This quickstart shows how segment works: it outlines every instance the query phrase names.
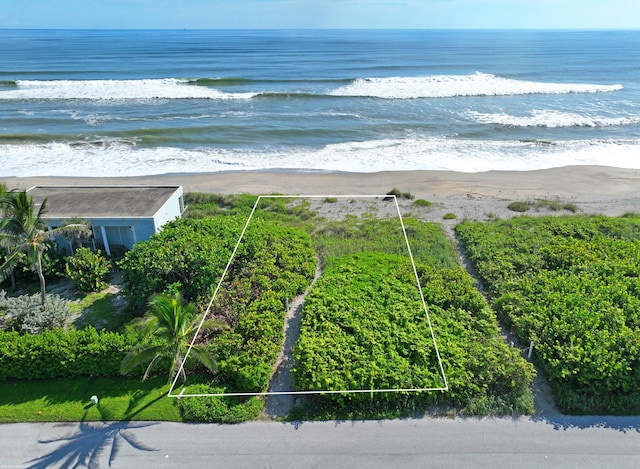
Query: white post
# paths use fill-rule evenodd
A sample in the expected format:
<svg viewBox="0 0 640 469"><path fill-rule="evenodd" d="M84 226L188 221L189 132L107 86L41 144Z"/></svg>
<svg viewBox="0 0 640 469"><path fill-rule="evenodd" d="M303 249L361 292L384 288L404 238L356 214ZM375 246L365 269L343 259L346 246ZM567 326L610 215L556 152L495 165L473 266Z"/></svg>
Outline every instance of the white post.
<svg viewBox="0 0 640 469"><path fill-rule="evenodd" d="M531 359L532 352L534 344L534 341L531 341L530 344L528 354L528 359Z"/></svg>
<svg viewBox="0 0 640 469"><path fill-rule="evenodd" d="M106 254L110 256L111 254L107 237L105 228L102 224L100 227Z"/></svg>

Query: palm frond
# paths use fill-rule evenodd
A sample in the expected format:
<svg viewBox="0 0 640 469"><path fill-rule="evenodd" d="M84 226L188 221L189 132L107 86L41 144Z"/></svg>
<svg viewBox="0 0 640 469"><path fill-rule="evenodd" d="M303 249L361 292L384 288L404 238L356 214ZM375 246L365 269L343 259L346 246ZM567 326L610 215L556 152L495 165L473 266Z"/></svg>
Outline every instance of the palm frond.
<svg viewBox="0 0 640 469"><path fill-rule="evenodd" d="M152 365L157 357L162 355L165 349L160 345L143 345L143 346L132 349L124 358L121 364L120 371L121 374L127 374L135 368L151 361Z"/></svg>
<svg viewBox="0 0 640 469"><path fill-rule="evenodd" d="M210 353L205 346L199 345L195 345L191 348L190 357L195 359L213 373L217 370L217 363L214 357Z"/></svg>

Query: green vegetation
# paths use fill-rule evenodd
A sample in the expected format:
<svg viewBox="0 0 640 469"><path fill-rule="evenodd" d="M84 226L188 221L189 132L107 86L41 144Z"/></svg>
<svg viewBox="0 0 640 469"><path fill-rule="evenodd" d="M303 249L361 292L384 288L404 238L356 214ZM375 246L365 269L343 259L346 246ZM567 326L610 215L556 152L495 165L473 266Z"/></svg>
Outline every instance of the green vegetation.
<svg viewBox="0 0 640 469"><path fill-rule="evenodd" d="M407 191L408 192L403 192L396 188L391 189L386 195L393 196L394 196L399 199L403 199L412 200L414 199L414 195Z"/></svg>
<svg viewBox="0 0 640 469"><path fill-rule="evenodd" d="M640 386L640 218L575 217L516 218L512 220L487 223L464 222L456 230L487 287L494 307L501 319L513 329L522 344L534 343L533 357L550 380L558 407L566 413L633 414L640 412L640 401L637 391Z"/></svg>
<svg viewBox="0 0 640 469"><path fill-rule="evenodd" d="M200 320L196 307L192 304L185 304L178 293L172 297L165 295L154 295L149 302L150 310L145 316L134 321L131 327L141 332L142 341L133 348L129 352L123 359L120 370L124 375L141 365L147 365L142 381L147 379L154 365L160 359L165 358L171 361L167 381L171 383L174 377L179 373L186 382L186 370L181 366L195 334ZM191 348L189 357L196 360L213 373L216 367L215 360L208 351L206 346L202 344L194 344ZM211 321L205 327L210 328L219 326ZM156 340L152 342L143 339L153 336Z"/></svg>
<svg viewBox="0 0 640 469"><path fill-rule="evenodd" d="M7 297L5 290L0 290L0 314L5 317L5 329L31 334L37 334L45 331L64 327L70 312L66 302L57 295L45 294L45 299L44 306L41 302L41 298L39 294L29 295L22 295L15 297Z"/></svg>
<svg viewBox="0 0 640 469"><path fill-rule="evenodd" d="M371 215L349 216L343 221L329 221L316 216L306 201L292 198L262 198L209 311L208 320L195 342L218 363L214 375L194 360L188 362L185 394L265 391L281 344L286 303L309 286L319 259L325 270L304 303L302 333L295 352L298 359L295 380L299 390L441 387L443 380L399 219L380 220ZM0 380L17 390L0 403L0 422L15 408L20 420L139 419L236 422L257 418L263 404L262 398L214 397L167 399L167 371L175 372L176 347L150 370L148 381L139 382L155 353L173 343L153 333L138 335L130 325L116 332L58 329L40 334L0 333ZM458 264L456 253L440 226L405 217L404 224L449 386L449 392L332 394L309 397L307 406L292 415L307 418L376 418L406 416L431 410L468 415L531 413L533 367L501 339L494 314L474 287L473 281ZM145 313L151 297L174 299L178 309L192 308L177 301L177 293L197 309L179 329L181 348L193 338L195 322L205 311L256 200L256 196L188 194L186 199L191 219L172 221L148 241L139 243L118 263L132 315ZM546 313L567 288L557 280L548 302L526 299L547 286L534 283L535 274L548 281L540 267L550 260L563 265L575 260L568 252L582 253L591 229L556 226L554 235L565 240L564 255L555 253L562 243L547 239L503 251L489 243L488 271L481 271L500 314L515 328L521 341L535 336L534 358L554 364L577 350L572 329L553 337ZM635 308L638 275L631 267L624 272L613 260L636 259L624 242L638 242L637 217L630 216L631 223L596 229L604 239L611 234L620 244L601 246L588 260L611 250L609 267L624 283L610 309ZM124 314L108 324L114 297L104 292L86 296L77 307L91 307L91 312L73 325L83 327L92 320L104 322L110 330L118 330ZM126 379L118 376L122 362L131 353L149 353ZM596 287L582 288L580 296L605 295L610 279L603 274ZM620 368L638 369L638 362L616 353ZM610 347L621 345L612 332L596 338ZM519 239L530 240L542 229L528 225ZM638 324L638 318L613 316L613 324ZM628 352L639 349L637 335L627 334ZM577 271L586 281L595 270L577 262L585 268ZM503 295L504 285L517 285L513 298ZM624 378L626 389L638 389L636 378ZM100 394L100 406L88 406L91 394ZM608 377L614 376L608 361L599 361ZM610 401L612 395L602 380L597 383ZM591 399L582 391L565 399ZM557 351L553 347L570 342L574 348ZM582 313L574 315L581 326L588 322ZM413 195L395 190L395 196L413 199ZM547 353L542 338L552 337ZM517 284L523 278L532 279L529 286ZM551 323L563 325L558 312ZM416 206L430 207L430 202L415 201ZM630 390L620 402L627 406ZM538 309L526 317L525 308ZM101 380L113 381L113 390Z"/></svg>
<svg viewBox="0 0 640 469"><path fill-rule="evenodd" d="M184 420L191 422L216 422L232 424L256 419L260 415L263 405L262 399L256 396L247 398L243 397L217 397L200 396L180 399L176 402ZM189 386L189 392L195 394L216 394L225 392L225 388L215 387L204 384Z"/></svg>
<svg viewBox="0 0 640 469"><path fill-rule="evenodd" d="M349 217L344 222L329 222L314 234L315 243L325 265L323 274L307 297L303 311L301 335L295 352L297 363L295 377L298 388L316 390L430 388L443 386L438 362L399 221ZM450 388L449 392L333 394L313 397L305 409L296 412L291 418L378 418L403 416L424 411L434 405L469 415L525 413L532 411L533 401L529 387L533 376L533 368L501 339L495 317L475 288L472 280L457 263L456 253L439 226L410 219L403 219L417 268Z"/></svg>
<svg viewBox="0 0 640 469"><path fill-rule="evenodd" d="M444 386L422 303L419 296L413 271L407 258L376 253L365 253L341 258L331 262L305 303L301 336L296 347L296 383L299 388L317 390L436 388ZM534 370L500 338L496 321L490 309L474 289L472 280L459 269L445 270L421 266L419 271L450 389L447 393L427 392L423 393L335 394L315 398L308 410L310 416L320 418L368 418L395 417L425 410L434 405L455 409L459 412L472 415L526 413L534 410L530 386Z"/></svg>
<svg viewBox="0 0 640 469"><path fill-rule="evenodd" d="M422 207L432 207L433 205L433 203L424 199L416 199L412 204L412 205Z"/></svg>
<svg viewBox="0 0 640 469"><path fill-rule="evenodd" d="M327 222L313 234L315 249L322 258L329 259L360 252L382 252L404 256L408 256L407 246L402 231L402 227L398 219L376 219L371 216L359 218L354 216L347 216L346 220L340 221ZM446 268L458 267L455 250L443 234L441 228L436 224L424 223L412 218L404 218L405 231L414 258L423 262Z"/></svg>
<svg viewBox="0 0 640 469"><path fill-rule="evenodd" d="M160 233L155 234L147 241L138 243L133 250L129 251L119 265L122 271L123 291L127 297L133 310L143 313L149 298L155 294L180 292L187 302L194 302L199 306L206 304L228 261L242 229L242 220L238 217L219 217L207 219L179 219L165 225Z"/></svg>
<svg viewBox="0 0 640 469"><path fill-rule="evenodd" d="M545 208L552 211L558 211L565 210L574 213L579 210L576 204L572 203L563 202L559 200L540 199L533 202L517 201L510 203L507 208L512 211L517 212L525 212L534 207L537 210Z"/></svg>
<svg viewBox="0 0 640 469"><path fill-rule="evenodd" d="M76 302L71 302L67 303L72 314L80 314L73 321L73 327L77 329L82 329L88 326L92 326L99 330L114 331L118 331L127 321L127 316L116 307L115 294L103 291L84 295Z"/></svg>
<svg viewBox="0 0 640 469"><path fill-rule="evenodd" d="M12 274L13 270L19 262L26 258L29 266L37 273L40 284L40 302L44 309L46 293L46 282L43 270L43 254L49 245L47 241L52 235L73 232L85 232L89 229L87 225L69 224L56 229L47 230L42 217L46 211L46 199L37 210L33 200L25 191L12 191L0 193L0 209L2 213L0 220L0 245L6 248L7 255L4 261L0 266L0 280L3 280Z"/></svg>
<svg viewBox="0 0 640 469"><path fill-rule="evenodd" d="M531 207L529 203L521 201L514 201L509 204L507 208L512 211L516 212L520 212L520 213L528 211Z"/></svg>
<svg viewBox="0 0 640 469"><path fill-rule="evenodd" d="M329 203L337 203L338 201L339 200L335 197L328 197L324 199L324 202Z"/></svg>
<svg viewBox="0 0 640 469"><path fill-rule="evenodd" d="M574 213L579 210L576 204L572 203L563 202L559 200L542 199L537 201L532 205L537 209L546 208L552 211L558 211L565 210Z"/></svg>
<svg viewBox="0 0 640 469"><path fill-rule="evenodd" d="M315 273L316 257L309 236L298 229L267 221L278 213L267 210L266 216L256 216L248 227L222 282L208 317L226 325L225 329L208 327L206 322L197 343L218 361L217 372L206 385L229 392L263 392L266 388L281 344L286 302L306 289ZM121 264L128 288L142 289L139 282L144 282L145 291L178 291L204 311L213 289L218 283L246 220L239 216L221 215L214 219L206 219L176 221L146 243L138 243ZM210 397L193 400L187 398L179 404L185 415L202 417L204 409L217 409L211 413L217 420L232 421L239 415L250 415L256 404L255 399L229 405L228 399ZM181 336L191 340L193 331L189 330ZM227 409L232 415L220 416L221 409ZM189 380L186 389L187 393L191 393ZM199 276L197 283L189 276ZM204 272L198 266L206 264ZM291 214L283 213L284 219Z"/></svg>
<svg viewBox="0 0 640 469"><path fill-rule="evenodd" d="M422 306L411 265L407 257L376 253L363 253L330 261L305 302L301 336L296 347L296 384L300 390L340 390L444 387L424 310Z"/></svg>
<svg viewBox="0 0 640 469"><path fill-rule="evenodd" d="M103 255L101 251L94 252L90 249L81 247L77 249L73 255L67 258L65 267L66 275L73 283L75 288L81 291L90 292L98 292L108 287L112 266L108 259Z"/></svg>
<svg viewBox="0 0 640 469"><path fill-rule="evenodd" d="M453 220L457 219L457 216L453 213L450 212L445 214L444 213L443 218L445 220Z"/></svg>
<svg viewBox="0 0 640 469"><path fill-rule="evenodd" d="M0 381L11 379L23 379L27 380L48 379L75 376L118 376L121 360L138 340L136 336L102 331L97 331L92 327L81 330L67 330L61 329L47 330L39 334L26 334L22 335L17 332L0 332Z"/></svg>

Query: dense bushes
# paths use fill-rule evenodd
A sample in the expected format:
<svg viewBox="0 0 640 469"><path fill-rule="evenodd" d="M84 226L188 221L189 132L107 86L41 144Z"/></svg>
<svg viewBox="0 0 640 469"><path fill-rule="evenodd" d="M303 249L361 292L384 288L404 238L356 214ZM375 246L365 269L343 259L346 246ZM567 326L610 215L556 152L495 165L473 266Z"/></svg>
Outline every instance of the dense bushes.
<svg viewBox="0 0 640 469"><path fill-rule="evenodd" d="M174 222L148 241L137 244L121 263L126 290L135 304L139 304L147 294L175 289L204 309L215 287L222 281L210 313L211 317L224 321L229 326L226 330L203 331L197 341L202 344L206 343L218 364L218 371L211 385L217 388L221 386L229 392L262 392L267 388L276 358L281 345L286 302L307 288L316 271L316 256L309 236L300 230L264 220L264 217L255 217L248 226L223 279L221 279L246 220L243 216L221 215L215 219L183 220ZM262 407L262 400L247 400L248 410L244 410L245 402L238 408L234 400L203 398L192 403L188 400L180 404L186 418L199 420L234 421L242 415L254 417L254 409Z"/></svg>
<svg viewBox="0 0 640 469"><path fill-rule="evenodd" d="M409 258L377 253L363 253L332 260L306 300L303 312L302 331L295 352L296 362L295 379L298 390L328 391L385 389L442 388L444 384L429 327ZM438 404L452 405L464 412L475 414L531 412L533 403L529 387L533 374L531 366L522 359L517 351L508 347L500 338L495 318L487 305L475 290L471 279L459 269L445 270L421 266L419 271L449 385L449 392L405 395L396 393L376 394L334 394L323 397L324 403L330 402L338 412L349 412L350 417L384 415L397 411L399 403L403 403L400 414Z"/></svg>
<svg viewBox="0 0 640 469"><path fill-rule="evenodd" d="M67 277L71 280L77 289L86 292L94 292L101 291L109 285L108 281L110 276L112 266L108 259L103 256L101 251L94 252L87 248L78 248L74 254L67 258L65 269Z"/></svg>
<svg viewBox="0 0 640 469"><path fill-rule="evenodd" d="M640 400L636 391L640 388L640 218L570 217L550 218L525 218L489 223L463 223L457 230L480 274L488 286L497 312L514 331L522 343L535 343L534 358L544 370L552 385L558 406L568 413L613 413L624 414L640 412Z"/></svg>
<svg viewBox="0 0 640 469"><path fill-rule="evenodd" d="M214 219L179 219L165 225L160 233L153 235L148 241L137 243L119 264L122 270L124 292L135 310L142 311L145 307L149 298L156 293L174 293L177 289L188 302L195 302L200 305L205 304L219 280L242 229L241 220L233 217L221 217Z"/></svg>
<svg viewBox="0 0 640 469"><path fill-rule="evenodd" d="M262 399L254 396L249 398L235 397L200 396L180 399L176 401L178 407L184 420L191 422L206 422L237 423L256 419L259 415L263 405ZM226 389L203 384L191 386L189 392L195 394L218 394L227 392Z"/></svg>
<svg viewBox="0 0 640 469"><path fill-rule="evenodd" d="M98 332L93 327L82 330L48 330L36 335L21 335L16 332L0 332L0 380L15 379L47 379L85 375L90 376L119 376L121 360L138 339L134 336L108 332Z"/></svg>
<svg viewBox="0 0 640 469"><path fill-rule="evenodd" d="M336 260L328 266L305 301L301 334L296 347L296 386L302 390L347 390L370 389L435 388L444 387L428 326L415 281L411 282L411 267L408 259L397 256L365 253Z"/></svg>
<svg viewBox="0 0 640 469"><path fill-rule="evenodd" d="M227 321L231 329L223 332L211 341L213 354L218 360L222 381L231 389L241 392L260 392L266 389L282 340L286 301L303 292L315 274L316 260L309 236L294 228L284 227L257 220L248 230L213 306L212 314Z"/></svg>

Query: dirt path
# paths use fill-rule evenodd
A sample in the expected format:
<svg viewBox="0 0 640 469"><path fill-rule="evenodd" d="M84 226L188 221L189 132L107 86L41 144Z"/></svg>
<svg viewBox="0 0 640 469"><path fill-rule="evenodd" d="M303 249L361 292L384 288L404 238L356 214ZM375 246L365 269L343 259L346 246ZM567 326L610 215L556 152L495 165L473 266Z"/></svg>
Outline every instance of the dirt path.
<svg viewBox="0 0 640 469"><path fill-rule="evenodd" d="M268 392L287 392L293 390L293 381L291 372L295 364L293 353L294 347L300 333L301 323L301 315L304 302L306 296L322 273L322 266L318 257L316 272L310 285L304 293L295 297L290 304L286 314L284 328L284 339L271 376ZM276 419L284 417L296 404L298 396L287 394L279 394L277 395L266 395L265 404L262 413L263 418Z"/></svg>

